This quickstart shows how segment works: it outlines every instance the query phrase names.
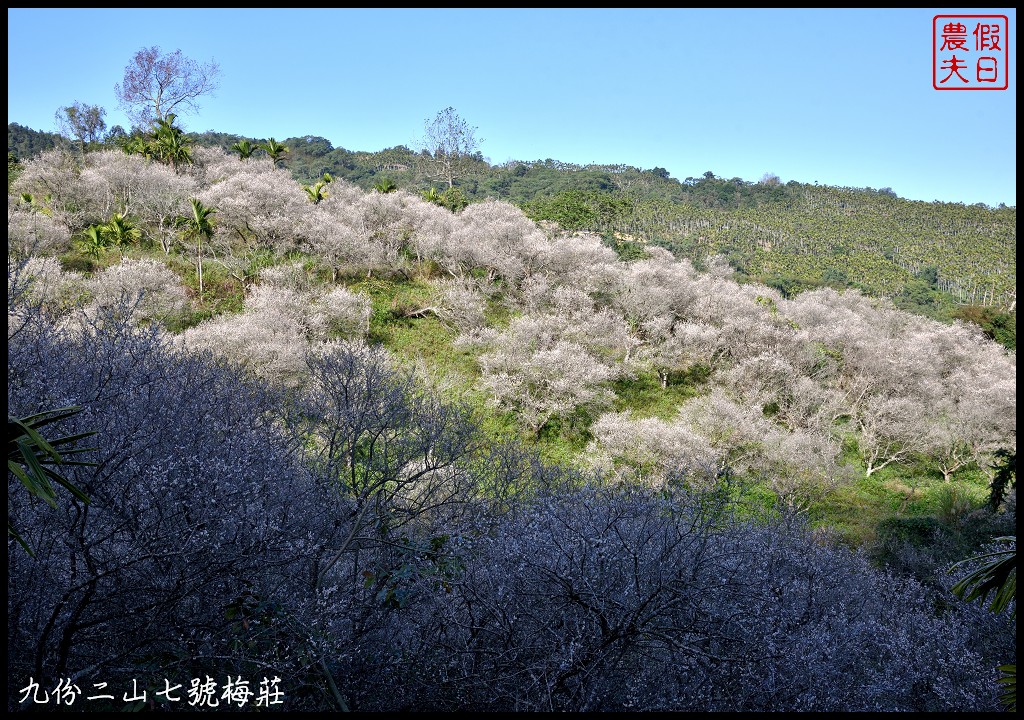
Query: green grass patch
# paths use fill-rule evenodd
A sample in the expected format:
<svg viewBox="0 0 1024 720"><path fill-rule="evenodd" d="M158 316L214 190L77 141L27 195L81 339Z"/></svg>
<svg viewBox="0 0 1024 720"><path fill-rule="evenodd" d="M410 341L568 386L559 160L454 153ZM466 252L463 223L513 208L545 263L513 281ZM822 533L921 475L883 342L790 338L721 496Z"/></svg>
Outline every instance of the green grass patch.
<svg viewBox="0 0 1024 720"><path fill-rule="evenodd" d="M430 306L434 300L435 288L431 283L420 280L412 280L370 277L347 283L348 290L363 294L371 299L371 316L369 326L368 341L378 342L390 347L391 336L395 327L404 321L413 322L415 318L406 317L406 313Z"/></svg>
<svg viewBox="0 0 1024 720"><path fill-rule="evenodd" d="M500 296L495 296L488 299L486 305L484 312L484 321L488 327L502 330L508 328L513 318L516 314L506 301Z"/></svg>
<svg viewBox="0 0 1024 720"><path fill-rule="evenodd" d="M643 372L631 377L617 379L612 384L612 389L615 394L614 409L618 412L629 411L634 419L655 418L666 420L674 418L679 408L686 400L698 396L704 380L700 372L682 373L670 375L666 386L662 388L661 379L656 372Z"/></svg>
<svg viewBox="0 0 1024 720"><path fill-rule="evenodd" d="M468 351L455 348L454 341L458 333L430 312L419 315L412 314L436 304L436 286L422 277L408 278L363 278L347 285L347 290L367 296L371 302L371 313L367 341L381 344L398 357L426 368L435 379L459 391L467 390L479 376L475 355Z"/></svg>
<svg viewBox="0 0 1024 720"><path fill-rule="evenodd" d="M948 483L934 476L926 466L913 464L905 466L892 465L849 485L839 487L811 508L811 518L814 526L832 528L849 545L869 548L894 538L910 541L920 537L926 527L956 528L965 524L969 516L985 506L988 491L987 480L981 473L966 473Z"/></svg>
<svg viewBox="0 0 1024 720"><path fill-rule="evenodd" d="M452 345L457 334L432 315L420 318L395 320L387 325L383 334L385 346L400 357L410 361L424 364L435 377L453 385L468 388L479 375L475 356L467 351L457 349Z"/></svg>
<svg viewBox="0 0 1024 720"><path fill-rule="evenodd" d="M542 456L550 462L558 464L580 465L580 454L584 452L593 437L590 430L595 418L592 412L585 408L579 407L569 414L552 418L542 427L536 439L536 445Z"/></svg>
<svg viewBox="0 0 1024 720"><path fill-rule="evenodd" d="M96 272L98 268L102 269L102 267L96 259L74 250L64 254L59 257L62 269L66 272L74 272L82 274L90 275Z"/></svg>

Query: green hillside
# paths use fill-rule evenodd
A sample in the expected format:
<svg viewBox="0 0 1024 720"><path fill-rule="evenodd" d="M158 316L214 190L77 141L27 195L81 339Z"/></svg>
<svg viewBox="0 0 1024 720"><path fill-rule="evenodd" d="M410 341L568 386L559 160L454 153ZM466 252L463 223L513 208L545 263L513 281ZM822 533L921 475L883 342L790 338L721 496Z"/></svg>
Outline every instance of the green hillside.
<svg viewBox="0 0 1024 720"><path fill-rule="evenodd" d="M767 283L788 294L819 286L856 287L871 295L891 297L907 309L948 319L957 305L980 305L1006 312L1015 311L1016 263L1016 208L905 200L889 189L839 188L792 181L782 185L774 176L757 181L718 178L710 171L699 178L673 179L661 168L645 170L623 165L578 166L553 160L517 161L492 166L478 155L455 185L470 202L494 197L519 205L535 220L552 220L566 229L598 231L613 242L625 240L660 245L699 264L712 254L724 255L741 276ZM422 155L402 145L369 153L336 148L326 138L311 135L282 140L288 151L282 162L301 183L312 183L327 173L368 190L382 180L391 180L398 188L421 193L434 186L425 171ZM9 127L9 151L23 160L55 145L61 138L12 123ZM242 136L212 131L189 136L195 144L229 148Z"/></svg>

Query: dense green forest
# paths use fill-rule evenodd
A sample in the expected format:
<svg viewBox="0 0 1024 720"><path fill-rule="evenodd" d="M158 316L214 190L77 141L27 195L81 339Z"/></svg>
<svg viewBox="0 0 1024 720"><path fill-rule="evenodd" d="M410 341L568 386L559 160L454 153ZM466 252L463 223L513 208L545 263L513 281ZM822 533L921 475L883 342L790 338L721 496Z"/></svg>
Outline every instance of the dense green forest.
<svg viewBox="0 0 1024 720"><path fill-rule="evenodd" d="M278 675L295 710L815 710L984 711L1001 709L997 667L1015 663L1015 606L964 592L976 553L1015 550L1015 362L1015 209L913 202L879 190L704 177L675 180L662 170L525 160L494 167L472 152L449 183L439 182L434 155L400 146L375 152L348 152L315 135L281 140L182 131L170 114L146 132L120 130L78 147L57 136L9 124L9 428L24 430L9 454L9 535L9 685L21 689L29 676L53 684L95 670L158 690L162 678ZM41 429L66 458L55 458L32 432Z"/></svg>

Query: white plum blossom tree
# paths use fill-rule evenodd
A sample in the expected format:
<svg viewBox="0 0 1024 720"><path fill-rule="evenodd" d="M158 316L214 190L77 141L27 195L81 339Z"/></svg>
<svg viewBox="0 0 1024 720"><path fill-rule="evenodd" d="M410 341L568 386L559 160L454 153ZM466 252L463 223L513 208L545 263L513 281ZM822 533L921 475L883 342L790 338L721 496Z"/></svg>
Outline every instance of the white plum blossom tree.
<svg viewBox="0 0 1024 720"><path fill-rule="evenodd" d="M655 418L632 419L627 412L614 412L601 415L590 428L594 438L583 455L585 460L610 474L614 473L624 480L633 480L660 488L671 473L682 471L701 477L708 470L717 470L722 464L720 453L710 446L704 438L682 424Z"/></svg>
<svg viewBox="0 0 1024 720"><path fill-rule="evenodd" d="M49 256L31 256L21 260L9 254L8 267L8 291L11 296L17 287L18 302L9 308L9 312L22 305L38 307L53 317L59 317L79 306L86 289L84 278L78 273L65 271L57 258ZM9 320L9 328L15 327L16 323Z"/></svg>
<svg viewBox="0 0 1024 720"><path fill-rule="evenodd" d="M341 287L304 289L295 287L302 282L298 267L290 266L276 271L263 271L264 282L251 288L246 298L244 310L240 315L215 318L185 331L181 336L181 342L187 347L197 350L206 350L249 368L263 378L294 386L300 383L306 371L305 360L311 349L331 340L363 337L368 330L371 307L369 299Z"/></svg>
<svg viewBox="0 0 1024 720"><path fill-rule="evenodd" d="M203 189L198 196L205 206L217 208L217 226L215 239L223 248L238 244L249 249L266 249L278 254L283 254L298 247L298 230L302 217L310 206L299 183L292 178L289 172L264 165L245 163L235 160L241 170L223 180Z"/></svg>
<svg viewBox="0 0 1024 720"><path fill-rule="evenodd" d="M35 255L54 255L67 251L71 246L71 234L66 224L55 218L50 214L43 212L9 196L8 207L8 252L11 257L26 258Z"/></svg>
<svg viewBox="0 0 1024 720"><path fill-rule="evenodd" d="M123 259L120 263L103 270L85 283L92 297L91 303L84 308L87 313L97 314L100 310L109 312L119 308L128 308L127 322L134 325L146 321L166 322L189 307L189 300L179 277L159 261L144 259Z"/></svg>
<svg viewBox="0 0 1024 720"><path fill-rule="evenodd" d="M44 151L38 155L23 162L21 172L10 186L9 195L30 197L34 205L72 232L83 224L84 215L78 206L78 195L77 190L80 167L74 154L66 150L57 148Z"/></svg>
<svg viewBox="0 0 1024 720"><path fill-rule="evenodd" d="M482 372L481 385L497 406L517 412L526 426L536 434L554 417L564 415L580 407L598 409L607 405L613 394L604 384L627 371L623 362L631 345L628 329L621 317L606 311L595 313L591 299L584 294L563 287L557 294L561 311L538 316L515 317L505 332L486 329L460 337L457 342L460 346L484 349L478 359Z"/></svg>

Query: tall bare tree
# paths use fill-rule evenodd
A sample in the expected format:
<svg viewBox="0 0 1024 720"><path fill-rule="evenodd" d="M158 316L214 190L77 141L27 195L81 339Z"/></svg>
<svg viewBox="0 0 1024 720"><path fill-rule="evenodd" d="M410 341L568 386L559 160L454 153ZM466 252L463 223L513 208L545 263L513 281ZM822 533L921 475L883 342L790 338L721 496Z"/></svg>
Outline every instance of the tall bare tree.
<svg viewBox="0 0 1024 720"><path fill-rule="evenodd" d="M478 152L480 142L475 135L477 128L470 126L451 106L437 114L433 120L427 120L425 124L425 134L422 144L423 149L429 152L431 156L432 175L447 182L449 188L453 187L455 179L464 172L467 164Z"/></svg>
<svg viewBox="0 0 1024 720"><path fill-rule="evenodd" d="M157 121L163 120L171 113L195 112L199 111L198 98L214 93L218 87L219 65L213 61L201 64L183 55L180 50L165 54L158 46L140 49L125 68L123 82L115 86L115 92L121 106L133 122L146 127Z"/></svg>

